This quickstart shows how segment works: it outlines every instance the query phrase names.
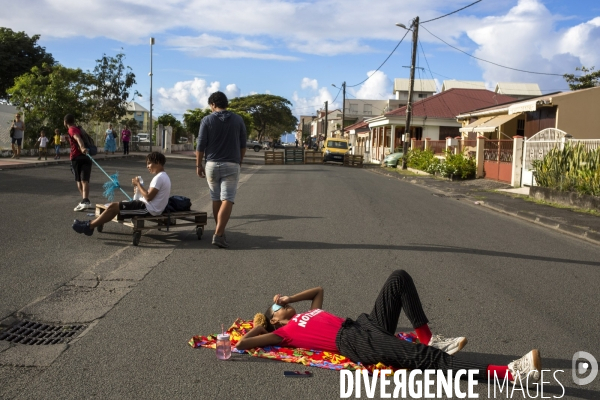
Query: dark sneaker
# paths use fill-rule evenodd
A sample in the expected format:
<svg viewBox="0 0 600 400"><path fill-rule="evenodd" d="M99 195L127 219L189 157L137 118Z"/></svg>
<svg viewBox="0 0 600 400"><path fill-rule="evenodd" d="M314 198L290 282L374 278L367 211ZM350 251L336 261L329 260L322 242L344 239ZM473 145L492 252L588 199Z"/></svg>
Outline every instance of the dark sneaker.
<svg viewBox="0 0 600 400"><path fill-rule="evenodd" d="M86 235L87 236L92 236L94 231L94 229L90 228L90 222L89 220L85 221L82 221L75 219L72 225L73 230L74 230L78 233L82 233Z"/></svg>
<svg viewBox="0 0 600 400"><path fill-rule="evenodd" d="M226 240L225 236L221 236L213 235L213 237L212 244L221 248L227 248L230 246L229 245L226 241Z"/></svg>

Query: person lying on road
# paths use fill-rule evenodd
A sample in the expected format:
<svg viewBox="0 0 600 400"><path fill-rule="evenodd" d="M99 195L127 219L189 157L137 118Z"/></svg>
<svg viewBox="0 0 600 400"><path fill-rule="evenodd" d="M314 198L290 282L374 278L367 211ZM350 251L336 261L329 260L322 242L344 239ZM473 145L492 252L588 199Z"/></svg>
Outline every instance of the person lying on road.
<svg viewBox="0 0 600 400"><path fill-rule="evenodd" d="M422 370L431 369L450 371L476 369L480 371L478 379L486 379L489 371L492 378L494 371L500 380L506 377L511 380L518 375L523 380L528 379L540 380L541 362L538 350L533 350L521 358L505 366L483 364L467 361L453 355L464 347L467 342L465 337L447 338L432 335L415 286L410 275L405 270L396 270L390 275L380 292L370 314L361 314L356 320L340 318L321 309L324 295L323 289L318 287L290 296L275 295L273 304L263 313L256 314L253 328L235 346L240 350L277 345L333 352L343 355L355 362L366 364L382 363L397 369L405 368ZM402 308L412 324L421 344L410 343L393 336ZM312 300L311 311L299 314L289 304L304 300Z"/></svg>

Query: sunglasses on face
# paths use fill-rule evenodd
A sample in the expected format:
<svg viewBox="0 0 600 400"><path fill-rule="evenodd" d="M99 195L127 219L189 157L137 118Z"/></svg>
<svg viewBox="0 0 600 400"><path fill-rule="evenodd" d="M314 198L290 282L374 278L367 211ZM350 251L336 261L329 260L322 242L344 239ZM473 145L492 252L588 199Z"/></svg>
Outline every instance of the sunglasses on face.
<svg viewBox="0 0 600 400"><path fill-rule="evenodd" d="M284 307L282 306L277 304L273 304L271 308L272 308L272 312L274 313Z"/></svg>

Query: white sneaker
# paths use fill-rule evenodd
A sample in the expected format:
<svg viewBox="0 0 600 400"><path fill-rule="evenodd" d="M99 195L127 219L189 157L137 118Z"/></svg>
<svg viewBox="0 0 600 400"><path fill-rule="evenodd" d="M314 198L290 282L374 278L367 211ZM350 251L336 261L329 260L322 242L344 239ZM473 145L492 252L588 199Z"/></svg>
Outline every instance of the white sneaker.
<svg viewBox="0 0 600 400"><path fill-rule="evenodd" d="M521 358L508 364L508 368L512 375L515 382L519 377L524 382L528 380L539 381L541 368L541 360L539 351L534 349Z"/></svg>
<svg viewBox="0 0 600 400"><path fill-rule="evenodd" d="M94 208L90 202L80 202L74 209L74 211L85 211L85 210Z"/></svg>
<svg viewBox="0 0 600 400"><path fill-rule="evenodd" d="M450 355L454 354L461 350L468 342L465 337L445 338L440 335L433 335L428 345L431 347L433 347L445 352Z"/></svg>

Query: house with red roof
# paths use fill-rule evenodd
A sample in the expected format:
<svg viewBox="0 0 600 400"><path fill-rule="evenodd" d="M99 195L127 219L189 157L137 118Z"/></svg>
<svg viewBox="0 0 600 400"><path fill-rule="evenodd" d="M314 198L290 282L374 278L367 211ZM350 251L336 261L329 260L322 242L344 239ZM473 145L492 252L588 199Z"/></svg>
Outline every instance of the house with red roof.
<svg viewBox="0 0 600 400"><path fill-rule="evenodd" d="M448 137L455 137L460 136L460 128L464 125L456 120L457 116L466 112L516 101L513 97L500 94L484 89L471 89L453 88L416 102L412 104L411 138L421 140L428 138L432 140L444 140ZM406 118L406 106L404 106L379 116L366 120L370 130L370 135L365 148L369 155L368 159L372 161L381 161L387 153L393 152L395 148L402 147Z"/></svg>
<svg viewBox="0 0 600 400"><path fill-rule="evenodd" d="M368 122L363 120L355 123L351 125L344 128L344 137L348 137L350 145L352 149L352 154L359 155L363 155L369 136L370 131Z"/></svg>

